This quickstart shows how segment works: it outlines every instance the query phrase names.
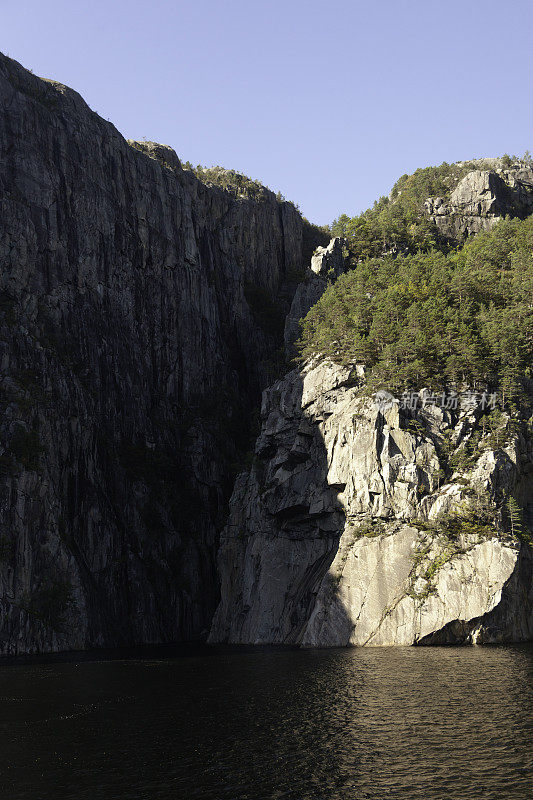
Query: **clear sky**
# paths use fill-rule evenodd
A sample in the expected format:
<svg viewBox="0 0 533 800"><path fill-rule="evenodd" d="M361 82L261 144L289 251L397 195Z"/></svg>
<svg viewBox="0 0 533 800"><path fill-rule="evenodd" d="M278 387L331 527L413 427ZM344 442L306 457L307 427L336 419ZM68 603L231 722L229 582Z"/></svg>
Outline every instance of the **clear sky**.
<svg viewBox="0 0 533 800"><path fill-rule="evenodd" d="M389 191L396 178L419 167L467 158L533 151L533 3L529 0L381 0L272 0L266 3L249 0L109 0L0 0L0 49L40 76L56 79L78 90L94 110L114 123L127 138L148 139L172 145L182 159L206 165L218 164L239 170L297 202L309 220L325 224L341 213L357 214Z"/></svg>

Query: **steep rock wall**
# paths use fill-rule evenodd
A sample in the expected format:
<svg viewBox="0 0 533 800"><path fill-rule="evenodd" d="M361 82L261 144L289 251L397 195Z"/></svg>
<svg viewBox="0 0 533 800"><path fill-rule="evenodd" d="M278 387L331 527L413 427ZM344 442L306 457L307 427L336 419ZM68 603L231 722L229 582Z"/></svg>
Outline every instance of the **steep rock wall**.
<svg viewBox="0 0 533 800"><path fill-rule="evenodd" d="M172 148L150 143L127 143L114 127L97 116L74 90L35 77L11 60L0 55L0 403L0 654L172 640L201 636L207 630L218 599L215 554L238 459L247 445L247 421L269 376L270 355L282 342L282 332L265 326L260 307L264 297L274 306L288 273L302 269L302 220L296 209L267 192L258 201L203 184L182 167Z"/></svg>

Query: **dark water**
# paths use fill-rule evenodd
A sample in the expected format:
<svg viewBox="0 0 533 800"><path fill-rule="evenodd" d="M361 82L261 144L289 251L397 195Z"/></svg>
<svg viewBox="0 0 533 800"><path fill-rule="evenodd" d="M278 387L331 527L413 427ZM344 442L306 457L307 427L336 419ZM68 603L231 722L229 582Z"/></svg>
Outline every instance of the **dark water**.
<svg viewBox="0 0 533 800"><path fill-rule="evenodd" d="M533 797L533 727L532 648L528 647L499 648L347 649L308 651L273 649L218 649L158 650L107 661L101 654L70 662L44 661L0 665L0 767L2 800L38 799L147 800L178 798L261 800L265 798L324 799L481 800L522 800Z"/></svg>

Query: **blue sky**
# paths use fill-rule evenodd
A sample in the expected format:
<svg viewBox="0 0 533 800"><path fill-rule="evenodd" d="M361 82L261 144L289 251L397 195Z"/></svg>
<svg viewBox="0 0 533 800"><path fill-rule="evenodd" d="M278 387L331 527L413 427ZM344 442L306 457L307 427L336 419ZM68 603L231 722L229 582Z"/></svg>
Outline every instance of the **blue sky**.
<svg viewBox="0 0 533 800"><path fill-rule="evenodd" d="M309 220L325 224L341 213L357 214L389 191L397 177L418 167L466 158L533 151L532 59L533 4L528 0L502 2L471 0L376 0L372 3L346 0L273 0L269 3L239 0L151 1L95 0L83 4L65 0L1 1L0 49L39 75L62 81L79 91L95 111L112 121L127 138L146 138L172 145L184 161L231 167L263 182L298 203Z"/></svg>

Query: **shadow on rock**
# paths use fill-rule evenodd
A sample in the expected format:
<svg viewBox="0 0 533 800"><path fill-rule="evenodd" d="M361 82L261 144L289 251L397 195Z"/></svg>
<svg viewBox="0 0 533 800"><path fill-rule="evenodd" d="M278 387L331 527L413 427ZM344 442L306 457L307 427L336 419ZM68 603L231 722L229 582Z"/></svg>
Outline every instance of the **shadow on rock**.
<svg viewBox="0 0 533 800"><path fill-rule="evenodd" d="M308 384L309 374L295 370L264 392L262 408L262 430L256 444L254 462L250 472L238 478L232 500L230 518L222 536L219 564L222 586L222 599L214 619L210 637L210 642L252 643L256 644L277 643L300 644L305 638L305 631L320 587L337 552L345 521L345 514L338 497L344 486L331 482L328 454L320 426L329 415L326 406L322 409L316 398L325 398L339 386L338 370L332 375L320 373L325 382L321 392ZM344 624L351 625L347 615Z"/></svg>

